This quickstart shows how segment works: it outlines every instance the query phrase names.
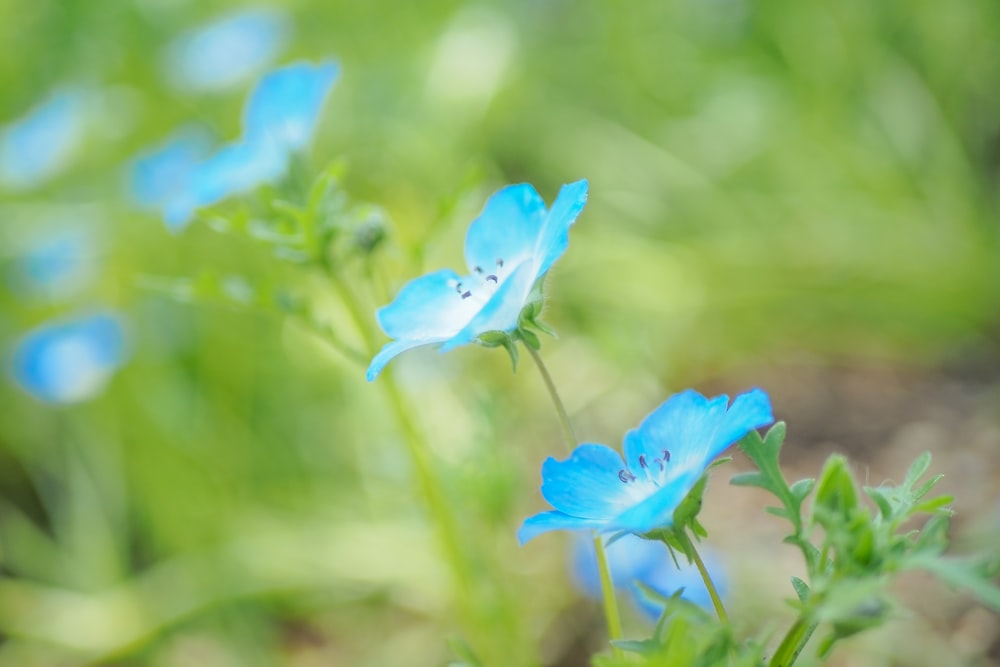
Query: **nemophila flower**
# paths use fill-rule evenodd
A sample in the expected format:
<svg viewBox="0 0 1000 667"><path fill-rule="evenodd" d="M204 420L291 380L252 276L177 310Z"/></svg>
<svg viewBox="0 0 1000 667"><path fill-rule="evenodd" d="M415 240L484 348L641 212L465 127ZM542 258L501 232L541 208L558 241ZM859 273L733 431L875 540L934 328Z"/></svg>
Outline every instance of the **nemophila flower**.
<svg viewBox="0 0 1000 667"><path fill-rule="evenodd" d="M130 183L132 196L141 205L152 208L163 206L182 192L195 168L209 156L213 147L208 132L196 127L186 127L178 131L162 143L139 155L131 164Z"/></svg>
<svg viewBox="0 0 1000 667"><path fill-rule="evenodd" d="M85 224L48 226L12 240L14 256L7 273L8 281L14 292L29 299L39 298L58 299L66 298L85 289L94 282L98 273L99 242L93 229Z"/></svg>
<svg viewBox="0 0 1000 667"><path fill-rule="evenodd" d="M0 129L0 185L17 190L29 189L40 185L63 170L74 157L83 141L86 116L86 96L79 90L65 88L56 91L21 118Z"/></svg>
<svg viewBox="0 0 1000 667"><path fill-rule="evenodd" d="M624 440L624 458L615 450L600 444L583 444L576 448L567 460L546 459L542 468L542 495L554 509L528 518L517 533L522 544L542 533L560 529L592 529L602 532L643 534L672 525L674 511L718 455L752 430L773 423L770 401L765 391L755 389L737 396L730 405L728 396L723 395L708 399L692 389L673 395L643 420L639 427L628 432Z"/></svg>
<svg viewBox="0 0 1000 667"><path fill-rule="evenodd" d="M165 62L168 78L176 88L196 92L227 89L247 80L272 62L287 42L290 26L286 15L275 10L259 8L230 13L181 35L168 47Z"/></svg>
<svg viewBox="0 0 1000 667"><path fill-rule="evenodd" d="M682 598L710 610L712 603L702 577L695 566L687 563L682 554L677 554L676 562L662 541L643 539L633 535L627 535L605 546L611 578L616 588L627 591L632 602L653 621L662 615L664 605L643 592L640 585L644 585L667 598L683 587ZM593 543L588 537L573 540L571 556L574 582L583 593L595 599L601 598L600 574ZM725 579L722 564L710 549L701 546L700 554L720 595L725 596Z"/></svg>
<svg viewBox="0 0 1000 667"><path fill-rule="evenodd" d="M125 333L119 317L106 312L44 325L29 333L17 343L13 356L12 367L13 377L25 390L45 402L57 404L81 402L100 393L118 367L125 361Z"/></svg>
<svg viewBox="0 0 1000 667"><path fill-rule="evenodd" d="M441 344L441 352L471 343L487 332L510 332L517 329L521 312L528 303L533 288L568 246L568 231L586 204L588 183L583 180L563 186L550 210L530 184L508 185L489 199L479 217L470 224L465 243L465 257L469 272L464 276L446 268L412 280L402 288L392 303L378 310L377 319L382 330L394 340L383 347L372 360L366 377L371 382L390 360L405 350L424 345Z"/></svg>
<svg viewBox="0 0 1000 667"><path fill-rule="evenodd" d="M302 62L277 69L264 76L252 92L244 109L242 138L216 151L204 160L196 157L201 149L193 140L180 136L138 159L133 166L133 194L141 202L155 201L161 207L168 227L175 231L185 227L197 209L217 203L231 196L249 191L263 184L279 181L287 171L293 153L305 149L313 137L325 99L339 76L339 65L331 60L316 65Z"/></svg>

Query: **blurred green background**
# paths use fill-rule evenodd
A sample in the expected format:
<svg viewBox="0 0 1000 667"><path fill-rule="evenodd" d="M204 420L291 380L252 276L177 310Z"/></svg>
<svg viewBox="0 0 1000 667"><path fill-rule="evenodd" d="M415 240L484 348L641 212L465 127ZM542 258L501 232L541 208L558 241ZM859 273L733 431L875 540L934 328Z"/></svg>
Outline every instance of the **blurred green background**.
<svg viewBox="0 0 1000 667"><path fill-rule="evenodd" d="M264 242L197 223L177 235L127 198L128 164L184 123L201 123L222 139L234 137L253 77L220 91L184 91L171 83L165 62L176 37L244 4L182 0L0 0L0 123L13 122L60 85L90 90L83 143L60 173L33 188L0 190L0 262L15 264L21 239L55 219L93 235L97 280L68 299L28 298L8 283L0 294L0 340L7 352L28 329L78 308L111 307L128 321L129 359L100 397L68 407L42 404L5 375L0 394L0 665L443 665L465 641L490 665L584 665L603 640L599 611L570 585L564 539L553 535L519 548L513 535L523 517L541 509L537 471L546 455L562 455L558 426L538 377L527 363L514 374L502 350L411 351L392 363L473 561L473 586L459 591L438 549L381 379L367 385L363 366L263 298L249 307L208 290L168 293L185 279L295 293L352 348L363 349L376 324L352 322L343 291L372 315L407 279L442 266L461 268L463 233L490 193L507 183L530 181L550 203L561 184L588 177L591 198L548 282L545 318L561 334L542 348L583 439L613 444L669 393L687 386L733 393L757 384L772 392L777 417L788 421L790 474L813 475L827 452L845 449L874 482L900 476L914 453L930 448L957 498L959 544L997 543L1000 433L1000 264L997 260L1000 146L1000 5L992 0L843 2L688 0L613 2L290 2L268 6L287 14L287 36L270 64L335 57L343 68L311 149L308 180L334 159L343 162L342 190L356 213L386 221L389 236L371 257L344 260L336 284L315 268L284 262ZM832 664L895 665L1000 664L997 619L926 581L899 591L919 612L839 651ZM788 554L754 493L724 484L740 457L710 487L705 523L731 574L732 604L745 632L782 626L789 571L769 571ZM631 616L631 636L649 629Z"/></svg>

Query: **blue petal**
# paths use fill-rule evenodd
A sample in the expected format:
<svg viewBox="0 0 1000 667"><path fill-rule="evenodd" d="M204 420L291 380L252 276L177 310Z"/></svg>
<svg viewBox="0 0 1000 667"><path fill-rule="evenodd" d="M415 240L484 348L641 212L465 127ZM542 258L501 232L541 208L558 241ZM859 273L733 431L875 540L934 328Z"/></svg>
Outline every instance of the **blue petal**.
<svg viewBox="0 0 1000 667"><path fill-rule="evenodd" d="M535 251L536 259L539 263L537 276L544 275L555 261L564 253L568 245L569 228L575 221L586 204L588 193L588 183L586 179L563 186L547 217Z"/></svg>
<svg viewBox="0 0 1000 667"><path fill-rule="evenodd" d="M71 321L43 326L26 335L18 344L14 352L12 369L15 380L29 392L42 400L53 403L70 403L85 400L100 392L116 368L122 363L124 356L124 331L117 317L107 314L99 314Z"/></svg>
<svg viewBox="0 0 1000 667"><path fill-rule="evenodd" d="M672 396L646 418L638 429L629 432L625 439L625 458L634 472L639 470L639 454L645 455L647 462L661 456L664 450L670 451L670 467L704 467L724 450L751 430L773 422L769 399L763 390L755 389L737 397L727 410L728 396L722 395L709 399L690 389Z"/></svg>
<svg viewBox="0 0 1000 667"><path fill-rule="evenodd" d="M327 61L318 65L302 62L290 65L276 70L263 77L250 96L244 111L244 136L251 140L273 142L280 150L296 150L304 148L313 136L322 106L329 92L339 75L340 68L336 62Z"/></svg>
<svg viewBox="0 0 1000 667"><path fill-rule="evenodd" d="M661 542L643 539L634 535L627 535L611 544L605 543L605 549L611 578L616 588L627 587L636 580L645 582L650 578L652 570L667 566L669 553ZM583 593L598 599L601 595L600 575L593 540L588 537L580 536L573 543L573 568L574 580Z"/></svg>
<svg viewBox="0 0 1000 667"><path fill-rule="evenodd" d="M558 511L576 517L606 521L616 516L630 503L629 486L619 478L619 473L625 466L618 452L606 446L598 444L584 444L577 447L565 462L550 458L543 463L541 492L544 498Z"/></svg>
<svg viewBox="0 0 1000 667"><path fill-rule="evenodd" d="M368 382L373 381L378 375L389 361L399 354L407 350L420 346L437 342L433 340L415 340L401 339L403 340L392 341L384 346L373 358L366 372L366 378Z"/></svg>
<svg viewBox="0 0 1000 667"><path fill-rule="evenodd" d="M454 271L444 269L425 275L408 282L399 292L393 302L377 310L377 319L383 331L392 338L428 341L443 341L455 335L475 316L479 307L474 302L463 298L455 287L462 281Z"/></svg>
<svg viewBox="0 0 1000 667"><path fill-rule="evenodd" d="M0 184L15 189L25 189L38 186L64 169L76 153L83 140L85 113L84 97L81 92L65 89L56 92L20 119L10 124L0 132Z"/></svg>
<svg viewBox="0 0 1000 667"><path fill-rule="evenodd" d="M165 216L168 226L174 231L186 225L196 209L217 203L230 196L249 191L264 183L273 182L281 178L288 167L288 155L267 143L246 141L225 146L210 158L193 169L184 187L166 201Z"/></svg>
<svg viewBox="0 0 1000 667"><path fill-rule="evenodd" d="M546 218L545 203L532 186L528 184L506 186L490 197L479 217L470 224L465 241L465 258L471 272L478 267L489 274L499 259L513 265L533 256Z"/></svg>
<svg viewBox="0 0 1000 667"><path fill-rule="evenodd" d="M220 90L230 87L248 79L273 60L286 42L289 30L288 20L284 14L271 10L258 9L231 13L203 26L185 33L171 44L167 52L168 77L177 88L198 91Z"/></svg>
<svg viewBox="0 0 1000 667"><path fill-rule="evenodd" d="M489 331L511 331L517 327L520 313L524 306L536 274L533 262L529 260L524 262L503 282L485 305L481 308L461 331L445 342L440 351L444 352L472 342L480 335Z"/></svg>
<svg viewBox="0 0 1000 667"><path fill-rule="evenodd" d="M210 141L206 132L192 128L185 128L176 133L160 145L141 155L133 162L131 170L131 191L133 196L141 205L153 207L161 205L183 188L199 163L207 157L210 151Z"/></svg>
<svg viewBox="0 0 1000 667"><path fill-rule="evenodd" d="M687 468L673 467L670 476L659 489L644 499L630 507L609 522L606 531L626 531L641 534L672 525L674 511L704 472L704 468Z"/></svg>
<svg viewBox="0 0 1000 667"><path fill-rule="evenodd" d="M540 513L526 519L519 530L517 535L520 545L524 544L538 535L554 530L582 530L600 528L600 521L570 516L556 511L549 511Z"/></svg>

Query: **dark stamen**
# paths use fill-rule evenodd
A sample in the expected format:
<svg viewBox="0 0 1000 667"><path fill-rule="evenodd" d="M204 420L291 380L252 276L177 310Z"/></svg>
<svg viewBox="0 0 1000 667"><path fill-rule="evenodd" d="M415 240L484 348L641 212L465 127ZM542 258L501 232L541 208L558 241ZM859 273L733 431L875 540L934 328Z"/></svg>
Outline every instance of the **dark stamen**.
<svg viewBox="0 0 1000 667"><path fill-rule="evenodd" d="M486 278L487 282L491 281L495 283L498 283L498 277L495 275L490 274Z"/></svg>
<svg viewBox="0 0 1000 667"><path fill-rule="evenodd" d="M663 458L664 462L669 462L671 457L670 452L667 450L663 450Z"/></svg>
<svg viewBox="0 0 1000 667"><path fill-rule="evenodd" d="M483 269L479 266L477 266L473 268L474 272L478 274L482 274L483 273Z"/></svg>
<svg viewBox="0 0 1000 667"><path fill-rule="evenodd" d="M645 468L649 467L648 466L645 456L646 455L640 455L638 460L639 460L640 467Z"/></svg>
<svg viewBox="0 0 1000 667"><path fill-rule="evenodd" d="M504 264L504 260L502 258L498 258L496 261L496 265L501 268L502 268Z"/></svg>
<svg viewBox="0 0 1000 667"><path fill-rule="evenodd" d="M466 291L461 295L463 299L465 299L471 297L471 291Z"/></svg>
<svg viewBox="0 0 1000 667"><path fill-rule="evenodd" d="M632 473L626 469L621 469L618 474L619 480L623 483L628 483L636 479Z"/></svg>
<svg viewBox="0 0 1000 667"><path fill-rule="evenodd" d="M462 292L462 283L460 282L458 282L455 287L457 293L458 292L460 295Z"/></svg>

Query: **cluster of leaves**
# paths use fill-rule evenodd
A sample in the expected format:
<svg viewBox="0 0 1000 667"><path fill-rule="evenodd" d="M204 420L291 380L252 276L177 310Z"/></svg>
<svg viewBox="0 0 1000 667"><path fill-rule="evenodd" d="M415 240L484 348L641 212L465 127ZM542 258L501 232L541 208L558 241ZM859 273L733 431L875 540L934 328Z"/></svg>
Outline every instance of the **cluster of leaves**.
<svg viewBox="0 0 1000 667"><path fill-rule="evenodd" d="M808 581L792 576L797 617L772 654L766 658L760 641L738 642L729 626L697 607L672 597L650 640L617 642L618 649L640 654L647 665L748 665L784 667L792 666L816 631L823 633L816 652L823 660L839 640L884 624L896 604L887 589L896 575L914 569L929 571L946 582L968 590L990 606L1000 610L1000 589L992 581L997 573L997 560L961 559L943 555L948 546L951 496L929 495L942 476L925 479L932 460L928 452L915 459L900 484L860 488L842 455L830 456L817 479L804 479L788 484L779 466L779 454L786 432L784 423L777 423L763 438L754 430L738 444L758 470L735 476L732 485L759 487L771 493L780 503L765 510L791 523L791 531L783 541L798 548L804 557ZM689 532L697 539L706 533L697 520L705 477L678 510L673 528L651 537L663 540L672 549L688 555ZM604 656L598 664L604 667L636 663L626 656ZM919 516L927 517L921 528L912 527Z"/></svg>

